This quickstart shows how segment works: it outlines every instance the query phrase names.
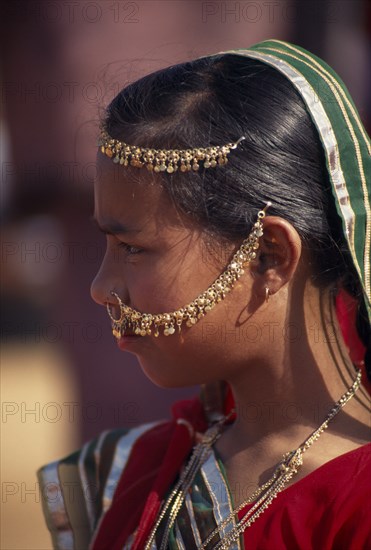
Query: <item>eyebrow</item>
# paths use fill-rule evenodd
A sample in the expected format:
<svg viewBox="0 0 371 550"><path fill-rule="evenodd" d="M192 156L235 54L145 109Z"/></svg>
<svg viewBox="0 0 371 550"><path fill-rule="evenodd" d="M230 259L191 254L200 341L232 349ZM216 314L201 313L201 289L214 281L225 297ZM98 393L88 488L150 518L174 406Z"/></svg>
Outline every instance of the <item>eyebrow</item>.
<svg viewBox="0 0 371 550"><path fill-rule="evenodd" d="M113 235L118 234L135 234L140 232L140 229L131 228L131 227L123 225L122 223L115 220L108 220L103 223L99 222L93 214L90 218L90 220L99 230L105 234L109 234Z"/></svg>

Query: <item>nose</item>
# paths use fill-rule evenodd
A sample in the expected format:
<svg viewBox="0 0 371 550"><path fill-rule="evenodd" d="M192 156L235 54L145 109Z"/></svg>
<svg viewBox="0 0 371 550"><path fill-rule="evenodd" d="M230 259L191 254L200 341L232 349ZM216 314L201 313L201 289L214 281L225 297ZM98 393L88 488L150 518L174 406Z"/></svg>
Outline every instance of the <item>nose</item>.
<svg viewBox="0 0 371 550"><path fill-rule="evenodd" d="M108 313L111 318L111 316L115 319L119 319L121 315L121 310L117 298L111 294L112 290L120 288L119 286L111 286L108 290L108 287L102 278L100 272L99 272L92 282L90 290L91 296L94 301L98 304L104 306L106 309L108 303ZM120 290L117 290L117 294L119 294Z"/></svg>
<svg viewBox="0 0 371 550"><path fill-rule="evenodd" d="M102 264L100 269L91 284L90 293L93 300L99 305L106 307L107 303L110 305L112 310L114 311L118 305L117 300L110 292L115 291L120 297L124 298L122 288L123 290L123 280L114 280L112 278Z"/></svg>
<svg viewBox="0 0 371 550"><path fill-rule="evenodd" d="M116 292L124 303L128 303L129 299L128 292L124 279L121 266L112 253L107 249L104 258L96 275L91 284L90 293L92 298L97 304L105 307L106 309L108 303L111 312L115 319L120 318L120 307L117 298L111 294L112 291Z"/></svg>
<svg viewBox="0 0 371 550"><path fill-rule="evenodd" d="M90 292L91 296L94 301L98 304L104 306L110 299L110 292L102 280L100 273L99 271L91 283Z"/></svg>

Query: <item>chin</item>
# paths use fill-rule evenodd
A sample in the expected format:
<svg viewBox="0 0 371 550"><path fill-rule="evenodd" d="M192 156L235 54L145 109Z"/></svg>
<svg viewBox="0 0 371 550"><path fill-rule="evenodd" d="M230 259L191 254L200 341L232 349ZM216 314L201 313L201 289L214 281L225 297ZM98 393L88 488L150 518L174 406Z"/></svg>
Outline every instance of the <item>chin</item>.
<svg viewBox="0 0 371 550"><path fill-rule="evenodd" d="M188 374L185 367L174 366L174 362L172 365L166 365L164 361L159 365L153 361L148 361L142 357L137 356L139 363L145 375L157 386L164 389L169 389L182 388L196 386L203 383L203 381L191 376L189 372Z"/></svg>

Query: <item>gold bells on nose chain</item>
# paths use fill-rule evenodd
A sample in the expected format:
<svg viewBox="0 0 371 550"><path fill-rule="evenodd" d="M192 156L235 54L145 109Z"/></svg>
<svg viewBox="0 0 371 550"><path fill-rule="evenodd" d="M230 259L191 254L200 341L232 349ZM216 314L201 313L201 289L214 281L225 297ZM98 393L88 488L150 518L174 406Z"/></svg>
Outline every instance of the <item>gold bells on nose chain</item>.
<svg viewBox="0 0 371 550"><path fill-rule="evenodd" d="M156 314L142 313L124 304L116 292L111 291L111 295L115 297L120 309L120 317L115 319L112 314L110 305L107 301L107 311L112 323L112 333L117 339L124 335L126 330L132 330L137 335L145 336L150 335L154 326L154 336L159 336L159 327L163 325L163 335L168 336L174 334L176 325L180 333L182 323L185 322L186 326L191 327L227 295L244 272L244 267L256 258L256 251L259 246L259 239L263 234L263 227L262 220L271 203L269 201L264 208L258 212L257 219L250 233L233 256L225 271L202 293L194 300L185 306L170 313L160 313Z"/></svg>

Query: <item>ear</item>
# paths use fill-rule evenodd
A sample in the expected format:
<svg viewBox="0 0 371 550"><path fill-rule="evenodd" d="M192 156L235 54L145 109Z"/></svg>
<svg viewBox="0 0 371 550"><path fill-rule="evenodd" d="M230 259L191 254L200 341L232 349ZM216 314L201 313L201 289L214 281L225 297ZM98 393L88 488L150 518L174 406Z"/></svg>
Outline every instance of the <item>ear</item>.
<svg viewBox="0 0 371 550"><path fill-rule="evenodd" d="M263 222L263 235L260 239L260 243L256 260L251 263L250 269L251 273L255 280L255 286L259 294L264 298L266 290L267 287L271 294L275 294L284 285L292 279L298 267L299 261L302 254L302 244L300 236L294 227L286 220L277 216L267 216Z"/></svg>

